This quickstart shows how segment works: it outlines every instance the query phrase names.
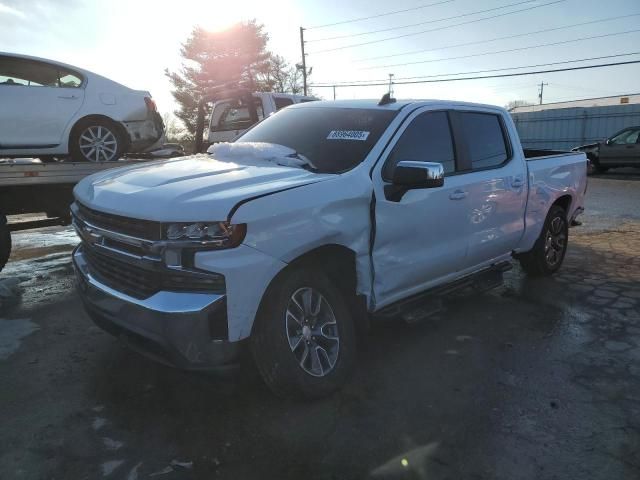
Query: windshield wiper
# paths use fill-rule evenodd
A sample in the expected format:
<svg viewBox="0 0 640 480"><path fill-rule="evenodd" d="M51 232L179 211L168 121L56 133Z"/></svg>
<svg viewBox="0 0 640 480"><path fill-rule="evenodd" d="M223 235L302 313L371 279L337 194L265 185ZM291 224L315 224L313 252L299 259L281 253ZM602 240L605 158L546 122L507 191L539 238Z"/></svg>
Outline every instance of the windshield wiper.
<svg viewBox="0 0 640 480"><path fill-rule="evenodd" d="M303 161L304 163L299 165L300 167L310 171L314 171L314 172L318 171L318 168L305 156L296 151L296 152L292 153L286 157L294 158Z"/></svg>

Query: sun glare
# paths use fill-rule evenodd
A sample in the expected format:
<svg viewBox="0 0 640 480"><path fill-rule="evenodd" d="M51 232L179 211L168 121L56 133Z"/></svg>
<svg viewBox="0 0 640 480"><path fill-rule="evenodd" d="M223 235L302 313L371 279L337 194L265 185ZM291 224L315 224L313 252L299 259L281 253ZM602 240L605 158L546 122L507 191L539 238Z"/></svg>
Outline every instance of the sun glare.
<svg viewBox="0 0 640 480"><path fill-rule="evenodd" d="M229 28L240 21L251 19L251 15L247 13L253 11L253 6L254 2L245 0L236 4L236 8L221 8L214 2L206 0L199 2L200 13L198 23L206 30L212 32L222 31Z"/></svg>

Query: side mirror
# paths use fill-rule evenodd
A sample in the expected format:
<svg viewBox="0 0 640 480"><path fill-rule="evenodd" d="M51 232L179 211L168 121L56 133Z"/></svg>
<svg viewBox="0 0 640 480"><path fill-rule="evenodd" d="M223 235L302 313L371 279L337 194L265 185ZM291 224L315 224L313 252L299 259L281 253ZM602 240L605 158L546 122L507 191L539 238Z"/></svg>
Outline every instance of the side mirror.
<svg viewBox="0 0 640 480"><path fill-rule="evenodd" d="M611 144L611 140L607 138L605 141L606 146L607 145L610 145Z"/></svg>
<svg viewBox="0 0 640 480"><path fill-rule="evenodd" d="M442 163L402 160L396 166L393 175L392 184L404 187L407 189L424 188L436 188L444 185L444 169Z"/></svg>

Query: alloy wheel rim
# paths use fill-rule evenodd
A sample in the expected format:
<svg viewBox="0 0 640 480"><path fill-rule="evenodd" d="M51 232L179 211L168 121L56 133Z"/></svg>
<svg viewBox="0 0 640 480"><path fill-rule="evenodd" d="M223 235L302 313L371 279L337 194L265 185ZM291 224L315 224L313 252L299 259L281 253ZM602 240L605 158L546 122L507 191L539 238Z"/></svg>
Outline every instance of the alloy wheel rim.
<svg viewBox="0 0 640 480"><path fill-rule="evenodd" d="M545 239L545 259L549 267L554 267L561 261L566 245L567 236L565 230L565 221L560 217L555 217L551 222L547 231Z"/></svg>
<svg viewBox="0 0 640 480"><path fill-rule="evenodd" d="M80 136L79 143L79 147L84 157L91 162L112 161L116 155L117 149L117 141L116 137L112 131L106 127L102 126L91 126L84 130Z"/></svg>
<svg viewBox="0 0 640 480"><path fill-rule="evenodd" d="M285 329L289 346L300 367L307 373L316 377L323 377L330 373L336 365L340 346L338 329L335 315L330 305L322 294L317 290L310 287L303 287L295 291L290 297L285 315Z"/></svg>

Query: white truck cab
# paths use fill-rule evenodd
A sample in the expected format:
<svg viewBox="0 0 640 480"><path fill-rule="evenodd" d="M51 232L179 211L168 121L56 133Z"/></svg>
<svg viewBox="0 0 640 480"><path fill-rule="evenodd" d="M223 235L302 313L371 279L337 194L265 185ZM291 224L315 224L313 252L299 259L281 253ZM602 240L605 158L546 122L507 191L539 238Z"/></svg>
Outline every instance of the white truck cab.
<svg viewBox="0 0 640 480"><path fill-rule="evenodd" d="M257 118L252 118L251 112L245 96L239 95L215 101L209 123L208 142L211 144L221 142L231 142L237 138L253 125L277 111L290 105L318 100L313 97L293 94L262 92L257 92L250 95L254 100Z"/></svg>

